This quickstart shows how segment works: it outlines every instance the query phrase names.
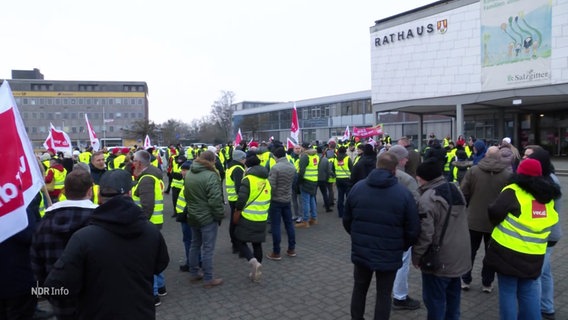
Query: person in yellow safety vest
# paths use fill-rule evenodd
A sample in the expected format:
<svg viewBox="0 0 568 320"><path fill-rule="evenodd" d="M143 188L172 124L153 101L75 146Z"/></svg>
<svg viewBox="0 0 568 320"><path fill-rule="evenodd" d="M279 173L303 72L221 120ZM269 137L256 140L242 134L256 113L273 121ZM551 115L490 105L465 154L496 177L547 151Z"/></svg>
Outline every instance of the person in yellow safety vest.
<svg viewBox="0 0 568 320"><path fill-rule="evenodd" d="M172 169L171 173L172 181L171 186L172 202L173 204L177 203L177 200L183 187L184 183L181 167L182 164L188 160L184 155L179 155L174 158L174 162L172 164ZM176 217L177 215L174 209L172 217Z"/></svg>
<svg viewBox="0 0 568 320"><path fill-rule="evenodd" d="M110 170L119 169L124 169L125 166L127 162L128 162L127 157L130 151L128 148L120 148L117 155L113 160L111 165L110 165L108 169Z"/></svg>
<svg viewBox="0 0 568 320"><path fill-rule="evenodd" d="M157 149L152 146L149 147L145 150L150 153L151 157L151 161L150 159L151 164L161 170L162 170L161 165L161 158L158 153Z"/></svg>
<svg viewBox="0 0 568 320"><path fill-rule="evenodd" d="M449 182L451 182L455 181L453 177L453 169L452 164L456 159L456 153L457 149L455 147L454 142L450 141L449 140L448 146L444 149L446 149L446 157L444 165L444 175Z"/></svg>
<svg viewBox="0 0 568 320"><path fill-rule="evenodd" d="M164 208L163 195L164 188L163 177L163 173L157 168L150 163L151 157L150 153L144 150L140 150L134 153L133 162L133 168L134 176L137 177L135 185L132 190L132 198L136 204L142 208L143 213L149 220L153 224L160 230L164 222L163 213ZM159 300L159 296L166 295L165 282L163 272L154 276L154 294L155 300Z"/></svg>
<svg viewBox="0 0 568 320"><path fill-rule="evenodd" d="M186 148L185 155L188 160L194 160L195 156L195 150L194 145L190 145Z"/></svg>
<svg viewBox="0 0 568 320"><path fill-rule="evenodd" d="M228 166L225 177L226 179L225 184L225 188L230 209L231 216L236 211L235 205L238 198L238 193L245 171L245 165L246 153L241 150L234 150L232 154L232 159ZM229 222L229 234L232 246L232 253L235 254L240 252L240 247L234 233L236 225L231 218Z"/></svg>
<svg viewBox="0 0 568 320"><path fill-rule="evenodd" d="M48 154L50 153L43 153L40 157L40 159L45 171L47 171L47 168L48 170L50 166L50 162L51 156Z"/></svg>
<svg viewBox="0 0 568 320"><path fill-rule="evenodd" d="M233 142L231 141L229 141L221 150L220 152L223 153L225 161L225 167L228 168L228 166L232 159L232 154L234 149Z"/></svg>
<svg viewBox="0 0 568 320"><path fill-rule="evenodd" d="M57 202L59 195L64 187L64 183L67 172L64 168L62 164L62 160L58 158L52 158L50 161L50 168L46 171L45 182L48 186L48 192L53 204L54 203Z"/></svg>
<svg viewBox="0 0 568 320"><path fill-rule="evenodd" d="M452 162L453 172L452 171L453 177L453 181L457 182L460 184L466 173L471 167L473 163L472 161L467 159L467 155L464 149L457 149L456 154L456 160Z"/></svg>
<svg viewBox="0 0 568 320"><path fill-rule="evenodd" d="M189 255L191 244L192 235L190 226L188 225L187 218L188 209L187 208L187 202L184 195L184 191L185 187L183 183L182 184L182 188L175 204L176 220L178 222L180 222L182 233L182 241L184 245L185 253L185 260L183 264L179 266L180 271L185 272L189 272ZM182 182L185 177L187 173L191 166L192 161L186 161L180 165L182 177Z"/></svg>
<svg viewBox="0 0 568 320"><path fill-rule="evenodd" d="M333 176L331 174L327 181L328 194L329 200L330 205L333 206L334 205L336 201L335 192L335 186L336 178ZM326 158L327 158L330 165L330 171L332 170L331 167L334 165L328 160L335 158L337 154L338 146L338 145L334 140L330 140L328 143L328 148L325 152L326 154Z"/></svg>
<svg viewBox="0 0 568 320"><path fill-rule="evenodd" d="M226 169L226 165L227 159L224 153L222 147L221 149L221 145L218 145L214 148L216 148L216 153L223 168L224 169Z"/></svg>
<svg viewBox="0 0 568 320"><path fill-rule="evenodd" d="M340 147L338 150L338 155L333 161L332 171L336 179L336 183L338 192L337 203L338 217L343 218L345 200L351 188L351 172L353 168L353 164L350 157L347 155L347 151L345 147Z"/></svg>
<svg viewBox="0 0 568 320"><path fill-rule="evenodd" d="M364 148L365 145L363 144L358 144L356 147L356 153L357 153L353 161L353 165L357 164L357 163L361 158L363 156Z"/></svg>
<svg viewBox="0 0 568 320"><path fill-rule="evenodd" d="M452 142L451 137L452 136L448 135L443 139L442 146L443 148L447 148L451 142Z"/></svg>
<svg viewBox="0 0 568 320"><path fill-rule="evenodd" d="M78 158L79 162L86 163L84 164L89 164L91 156L92 156L92 147L88 146L84 151L79 154Z"/></svg>
<svg viewBox="0 0 568 320"><path fill-rule="evenodd" d="M558 213L554 208L554 200L560 196L560 187L542 175L542 167L538 160L528 158L520 162L517 172L512 179L512 183L505 187L494 202L488 208L489 219L494 226L491 236L491 242L487 250L484 260L484 264L494 269L498 275L500 303L500 319L516 319L520 315L525 319L541 319L539 278L541 274L551 228L558 222Z"/></svg>
<svg viewBox="0 0 568 320"><path fill-rule="evenodd" d="M465 150L468 157L468 159L472 159L474 151L474 144L476 141L475 137L471 136L469 136L465 146L464 149Z"/></svg>
<svg viewBox="0 0 568 320"><path fill-rule="evenodd" d="M296 171L296 175L292 187L292 217L293 221L301 221L303 214L303 209L301 205L301 200L298 181L299 164L299 160L302 150L301 145L295 144L292 151L289 155L289 160L294 166Z"/></svg>
<svg viewBox="0 0 568 320"><path fill-rule="evenodd" d="M268 170L264 167L260 165L260 160L255 154L251 154L245 159L246 172L238 192L238 197L235 204L235 211L233 214L233 221L236 225L235 230L235 236L240 244L240 252L251 265L251 272L249 276L252 282L260 282L263 255L262 242L265 242L267 221L271 198L271 187L268 177ZM250 247L246 244L250 242L254 251L251 252Z"/></svg>
<svg viewBox="0 0 568 320"><path fill-rule="evenodd" d="M260 165L265 167L269 172L271 168L276 162L276 161L274 157L270 151L265 147L260 147L257 151L257 156L259 157L260 161Z"/></svg>
<svg viewBox="0 0 568 320"><path fill-rule="evenodd" d="M315 198L317 190L318 170L319 158L316 150L310 147L308 143L303 143L302 145L303 153L299 161L299 165L298 182L300 187L300 191L302 199L303 211L303 216L300 222L297 221L296 228L308 228L312 225L317 225L317 215L316 200Z"/></svg>

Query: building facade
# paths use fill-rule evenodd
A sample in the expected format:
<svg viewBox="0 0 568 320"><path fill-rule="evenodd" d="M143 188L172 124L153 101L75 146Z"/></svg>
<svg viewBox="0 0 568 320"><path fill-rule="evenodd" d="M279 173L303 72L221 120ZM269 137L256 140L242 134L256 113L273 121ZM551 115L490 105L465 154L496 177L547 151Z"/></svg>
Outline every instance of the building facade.
<svg viewBox="0 0 568 320"><path fill-rule="evenodd" d="M296 105L300 129L300 142L326 141L332 137L342 137L347 126L367 127L374 125L376 120L371 111L371 91L362 91L352 93L281 103L264 104L257 102L244 102L234 105L233 126L235 132L240 128L245 140L269 141L270 137L285 142L290 133L292 110Z"/></svg>
<svg viewBox="0 0 568 320"><path fill-rule="evenodd" d="M554 156L568 155L568 0L445 0L377 21L370 29L373 114L390 116L402 112L413 114L414 119L410 122L400 119L399 135L416 132L421 134L421 142L432 131L438 136L451 135L454 139L461 134L483 139L490 143L500 142L503 137L511 137L517 147L533 144L544 145ZM431 115L445 115L451 119L432 130L424 128L424 120Z"/></svg>
<svg viewBox="0 0 568 320"><path fill-rule="evenodd" d="M29 70L13 70L12 79L8 80L29 137L35 149L41 149L43 144L49 133L50 124L57 128L66 132L72 140L74 146L84 147L90 145L85 116L86 115L103 146L112 146L123 145L134 121L148 121L148 88L146 82L88 81L59 81L45 80L39 69Z"/></svg>

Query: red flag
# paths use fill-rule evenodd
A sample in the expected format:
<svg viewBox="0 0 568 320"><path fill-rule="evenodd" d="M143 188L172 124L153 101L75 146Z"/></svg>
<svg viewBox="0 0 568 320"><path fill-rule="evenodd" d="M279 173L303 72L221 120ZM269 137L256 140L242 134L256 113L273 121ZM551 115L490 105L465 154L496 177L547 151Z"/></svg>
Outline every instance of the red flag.
<svg viewBox="0 0 568 320"><path fill-rule="evenodd" d="M292 149L296 146L295 145L292 140L291 141L288 137L287 139L287 149Z"/></svg>
<svg viewBox="0 0 568 320"><path fill-rule="evenodd" d="M291 133L291 135L290 133L291 139L295 144L299 144L299 133L300 129L299 124L297 112L295 102L294 105L292 113Z"/></svg>
<svg viewBox="0 0 568 320"><path fill-rule="evenodd" d="M50 132L46 140L43 145L47 149L51 148L58 152L60 151L64 153L67 152L72 153L71 139L69 137L64 131L58 130L50 123Z"/></svg>
<svg viewBox="0 0 568 320"><path fill-rule="evenodd" d="M146 135L144 142L144 149L148 149L148 148L152 147L151 142L149 136L150 135Z"/></svg>
<svg viewBox="0 0 568 320"><path fill-rule="evenodd" d="M95 152L99 150L100 148L100 142L96 135L96 134L89 121L88 118L87 114L85 112L85 118L87 125L87 129L89 134L90 142L92 147Z"/></svg>
<svg viewBox="0 0 568 320"><path fill-rule="evenodd" d="M349 140L351 136L350 129L349 131L349 126L347 126L344 133L343 138L344 141Z"/></svg>
<svg viewBox="0 0 568 320"><path fill-rule="evenodd" d="M234 143L235 146L239 145L242 140L242 135L241 130L239 127L237 134L235 138Z"/></svg>
<svg viewBox="0 0 568 320"><path fill-rule="evenodd" d="M5 159L0 175L0 243L27 227L28 223L26 208L36 195L43 185L43 177L17 107L8 83L5 79L0 88L0 128L2 128L3 146L0 150L0 158Z"/></svg>

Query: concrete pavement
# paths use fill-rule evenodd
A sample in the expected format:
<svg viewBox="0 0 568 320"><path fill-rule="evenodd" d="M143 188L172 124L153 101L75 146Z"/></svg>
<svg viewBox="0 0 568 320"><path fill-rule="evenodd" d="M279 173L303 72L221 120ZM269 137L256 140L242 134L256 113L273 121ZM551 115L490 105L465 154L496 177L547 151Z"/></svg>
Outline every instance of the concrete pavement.
<svg viewBox="0 0 568 320"><path fill-rule="evenodd" d="M162 305L157 308L156 315L159 320L191 319L348 319L353 281L350 257L350 240L343 228L336 212L326 213L319 199L319 224L308 229L296 229L298 257L283 256L281 261L263 260L263 274L261 283L252 283L248 278L249 264L232 253L228 233L228 219L224 220L219 230L214 260L215 276L224 278L224 285L206 290L199 285L189 283L188 273L180 272L178 266L184 255L180 225L167 214L163 233L169 248L171 262L165 273L168 295L162 298ZM487 320L498 319L498 286L495 280L493 293L488 294L481 291L480 269L483 252L479 252L474 266L472 288L467 292L462 292L461 310L463 319ZM557 319L568 319L568 251L567 240L563 239L556 245L552 258L552 266L555 279L555 298ZM411 296L422 301L420 271L411 267L409 282ZM392 311L391 319L426 319L426 310L423 304L420 309L413 311ZM375 289L373 284L368 291L366 319L373 319ZM267 242L263 244L264 254L272 250L272 238L268 233ZM171 213L171 196L166 195L166 212ZM562 189L567 192L568 177L561 177ZM567 224L568 218L562 217L563 230L568 230ZM284 232L282 246L286 248L286 237ZM566 195L563 201L563 207L568 208Z"/></svg>

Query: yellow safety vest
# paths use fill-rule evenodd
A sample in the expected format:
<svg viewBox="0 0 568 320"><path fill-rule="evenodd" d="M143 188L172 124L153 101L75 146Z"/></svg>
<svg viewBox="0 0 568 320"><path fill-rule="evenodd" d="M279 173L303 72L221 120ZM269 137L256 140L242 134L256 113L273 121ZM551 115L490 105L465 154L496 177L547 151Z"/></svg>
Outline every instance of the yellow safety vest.
<svg viewBox="0 0 568 320"><path fill-rule="evenodd" d="M112 169L121 169L125 166L124 163L126 159L126 155L122 154L117 156L113 159L113 168L109 168L109 170Z"/></svg>
<svg viewBox="0 0 568 320"><path fill-rule="evenodd" d="M40 192L40 197L41 199L39 205L39 212L40 218L43 218L45 215L46 208L44 198L43 192Z"/></svg>
<svg viewBox="0 0 568 320"><path fill-rule="evenodd" d="M186 150L186 158L189 160L193 160L195 156L194 154L194 150L190 145Z"/></svg>
<svg viewBox="0 0 568 320"><path fill-rule="evenodd" d="M163 216L163 211L164 207L162 190L163 192L163 182L156 177L152 175L146 174L148 175L143 175L138 179L138 183L133 187L132 193L132 197L134 201L137 205L141 207L141 203L139 197L135 195L137 189L141 180L146 177L149 177L155 180L154 187L154 194L155 196L153 212L152 216L150 218L150 222L154 224L163 224L164 221Z"/></svg>
<svg viewBox="0 0 568 320"><path fill-rule="evenodd" d="M516 252L534 255L544 255L546 252L548 238L552 226L558 222L558 214L554 208L554 201L552 200L546 204L539 204L531 194L525 191L515 184L511 184L503 188L503 190L510 189L514 191L521 208L521 213L518 218L510 214L498 225L494 228L491 235L492 239L504 247L508 248Z"/></svg>
<svg viewBox="0 0 568 320"><path fill-rule="evenodd" d="M235 186L235 181L233 181L232 176L233 171L237 169L242 170L243 170L244 173L244 169L242 166L238 165L233 165L226 171L225 180L226 178L225 186L226 184L226 189L228 200L229 201L234 202L232 201L237 201L238 197L238 191Z"/></svg>
<svg viewBox="0 0 568 320"><path fill-rule="evenodd" d="M89 152L83 152L79 154L79 161L86 164L89 164L91 156L91 153Z"/></svg>
<svg viewBox="0 0 568 320"><path fill-rule="evenodd" d="M334 162L334 167L337 180L338 179L350 179L350 172L351 174L349 167L349 157L346 156L341 162L337 158Z"/></svg>
<svg viewBox="0 0 568 320"><path fill-rule="evenodd" d="M446 152L446 160L444 168L445 173L446 172L450 172L450 168L451 162L455 160L455 156L457 149L455 148Z"/></svg>
<svg viewBox="0 0 568 320"><path fill-rule="evenodd" d="M335 183L337 178L336 176L334 177L330 175L330 176L327 180L328 183ZM335 156L331 158L328 158L328 160L334 167L337 160L337 159Z"/></svg>
<svg viewBox="0 0 568 320"><path fill-rule="evenodd" d="M317 182L318 178L318 171L319 157L316 153L315 155L308 155L308 163L305 169L304 176L303 178L308 181L310 181Z"/></svg>
<svg viewBox="0 0 568 320"><path fill-rule="evenodd" d="M47 170L49 171L49 170L53 171L54 175L54 188L55 190L59 190L64 188L64 183L67 173L66 169L63 169L63 171L60 171L53 168L51 168Z"/></svg>
<svg viewBox="0 0 568 320"><path fill-rule="evenodd" d="M100 187L98 186L100 185L93 184L93 187L91 200L93 203L98 205L99 203L99 198L98 196ZM64 192L61 192L58 197L58 201L60 202L66 200L67 200L66 196Z"/></svg>
<svg viewBox="0 0 568 320"><path fill-rule="evenodd" d="M184 191L185 187L183 185L182 187L176 203L175 210L176 208L176 213L180 214L183 213L184 210L187 204L186 200L184 196Z"/></svg>
<svg viewBox="0 0 568 320"><path fill-rule="evenodd" d="M183 178L181 179L177 179L173 178L172 181L171 187L177 188L179 189L183 188L184 184L184 182ZM174 161L172 164L172 173L179 173L181 176L181 164L177 163L177 161Z"/></svg>
<svg viewBox="0 0 568 320"><path fill-rule="evenodd" d="M250 192L248 200L241 214L246 220L259 222L267 220L271 197L271 187L268 179L264 179L251 175L246 175L243 179L248 179L250 183Z"/></svg>

